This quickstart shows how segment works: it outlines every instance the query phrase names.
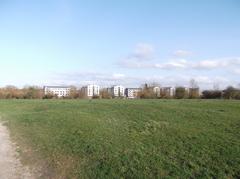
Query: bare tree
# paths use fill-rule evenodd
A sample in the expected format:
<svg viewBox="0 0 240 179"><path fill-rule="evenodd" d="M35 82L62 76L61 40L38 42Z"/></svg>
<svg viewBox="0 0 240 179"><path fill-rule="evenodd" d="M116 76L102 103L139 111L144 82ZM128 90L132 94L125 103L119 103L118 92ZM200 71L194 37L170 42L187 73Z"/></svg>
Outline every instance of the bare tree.
<svg viewBox="0 0 240 179"><path fill-rule="evenodd" d="M101 89L100 92L100 98L105 99L111 99L112 97L111 93L105 88L103 89Z"/></svg>
<svg viewBox="0 0 240 179"><path fill-rule="evenodd" d="M218 91L220 89L219 84L220 83L214 83L213 86L213 90Z"/></svg>
<svg viewBox="0 0 240 179"><path fill-rule="evenodd" d="M68 97L68 98L72 99L76 99L79 98L79 89L78 91L77 87L73 86L70 86L70 93Z"/></svg>
<svg viewBox="0 0 240 179"><path fill-rule="evenodd" d="M190 82L190 88L193 88L191 89L195 88L199 88L198 84L195 79L191 79Z"/></svg>
<svg viewBox="0 0 240 179"><path fill-rule="evenodd" d="M143 85L142 84L142 89L139 93L138 95L140 98L153 99L158 97L154 91L154 86L150 85L146 83Z"/></svg>
<svg viewBox="0 0 240 179"><path fill-rule="evenodd" d="M39 99L43 98L43 94L44 95L42 90L43 89L37 86L26 86L21 90L23 93L23 98L28 99Z"/></svg>
<svg viewBox="0 0 240 179"><path fill-rule="evenodd" d="M191 98L198 98L199 96L199 87L197 83L194 79L191 79L190 81L190 85L188 93L188 97Z"/></svg>

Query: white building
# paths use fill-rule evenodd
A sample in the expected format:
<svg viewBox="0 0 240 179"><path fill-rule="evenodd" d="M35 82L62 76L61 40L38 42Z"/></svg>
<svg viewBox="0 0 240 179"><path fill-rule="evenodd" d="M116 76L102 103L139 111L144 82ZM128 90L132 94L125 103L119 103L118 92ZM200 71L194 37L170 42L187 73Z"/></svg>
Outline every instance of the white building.
<svg viewBox="0 0 240 179"><path fill-rule="evenodd" d="M85 97L90 98L91 98L95 96L99 96L100 94L100 87L97 85L88 85L83 87L82 86L81 91Z"/></svg>
<svg viewBox="0 0 240 179"><path fill-rule="evenodd" d="M175 88L171 87L170 88L170 95L172 98L175 94Z"/></svg>
<svg viewBox="0 0 240 179"><path fill-rule="evenodd" d="M70 95L70 87L62 86L44 86L44 93L45 95L50 94L55 95L59 97L65 97Z"/></svg>
<svg viewBox="0 0 240 179"><path fill-rule="evenodd" d="M153 88L154 95L155 93L157 97L160 97L161 95L161 88L159 86L156 86L154 87Z"/></svg>
<svg viewBox="0 0 240 179"><path fill-rule="evenodd" d="M138 96L138 94L141 90L141 88L126 88L125 90L125 94L127 98L132 99L139 97Z"/></svg>
<svg viewBox="0 0 240 179"><path fill-rule="evenodd" d="M124 87L120 85L116 85L111 88L108 88L108 92L114 97L124 97Z"/></svg>

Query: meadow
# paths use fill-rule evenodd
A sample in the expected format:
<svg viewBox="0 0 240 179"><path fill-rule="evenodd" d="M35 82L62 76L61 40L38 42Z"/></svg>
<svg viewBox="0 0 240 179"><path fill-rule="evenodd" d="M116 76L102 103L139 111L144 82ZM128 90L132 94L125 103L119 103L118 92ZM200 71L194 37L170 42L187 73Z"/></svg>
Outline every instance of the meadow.
<svg viewBox="0 0 240 179"><path fill-rule="evenodd" d="M240 178L240 101L228 100L90 100L0 100L0 110L1 120L5 121L11 133L12 138L20 146L17 151L21 154L23 162L29 165L38 166L43 178Z"/></svg>

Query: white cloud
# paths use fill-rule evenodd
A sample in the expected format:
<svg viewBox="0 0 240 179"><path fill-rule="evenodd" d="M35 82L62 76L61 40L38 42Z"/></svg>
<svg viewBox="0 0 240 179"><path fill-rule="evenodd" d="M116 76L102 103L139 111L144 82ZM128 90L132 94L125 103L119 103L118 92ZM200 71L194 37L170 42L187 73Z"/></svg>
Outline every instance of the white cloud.
<svg viewBox="0 0 240 179"><path fill-rule="evenodd" d="M146 61L137 61L135 60L123 61L119 63L121 67L130 68L154 69L173 70L181 69L192 70L214 70L218 69L225 70L230 70L233 72L238 73L240 66L240 57L228 57L226 58L212 59L208 60L192 61L184 59L174 60L170 60L166 62L156 63L158 62Z"/></svg>
<svg viewBox="0 0 240 179"><path fill-rule="evenodd" d="M233 70L234 73L240 75L240 68L237 68Z"/></svg>
<svg viewBox="0 0 240 179"><path fill-rule="evenodd" d="M208 72L211 70L220 70L229 72L230 71L235 74L240 74L240 57L231 57L214 59L198 60L187 60L182 57L185 56L190 55L190 52L184 51L177 51L176 55L183 58L178 58L161 61L157 60L154 55L154 47L149 44L140 43L142 44L137 44L135 50L126 58L120 61L118 65L125 68L140 69L146 69L150 70L153 69L168 70L173 72L159 74L155 76L149 74L143 73L136 74L132 76L115 71L111 73L97 72L80 72L73 73L57 74L55 80L55 84L71 84L76 86L90 84L94 83L105 87L117 84L121 84L127 87L137 87L145 83L152 83L154 82L159 83L164 86L174 86L179 85L188 86L191 78L194 78L198 83L200 87L204 89L213 87L213 84L219 84L219 86L223 88L228 85L236 84L235 79L230 76L223 76L221 72L218 77L214 73ZM201 75L205 73L209 75ZM176 73L175 70L179 70Z"/></svg>
<svg viewBox="0 0 240 179"><path fill-rule="evenodd" d="M201 89L212 89L214 84L218 84L222 89L229 85L234 85L238 82L230 78L223 76L215 76L199 75L195 75L191 74L191 75L179 73L177 74L145 75L139 75L137 74L133 76L120 73L110 73L88 72L83 72L79 73L77 72L75 73L68 73L56 74L54 80L53 78L50 84L57 85L70 85L81 86L89 84L97 84L103 87L108 87L119 84L123 85L126 87L138 87L145 83L157 83L163 86L184 86L188 87L189 83L192 78L196 80Z"/></svg>
<svg viewBox="0 0 240 179"><path fill-rule="evenodd" d="M62 84L69 85L73 85L80 86L90 84L97 84L103 86L109 86L117 84L133 84L137 81L134 77L126 76L125 74L119 73L111 73L93 72L71 72L67 73L59 73L55 74L53 78L51 83L55 85L64 85Z"/></svg>
<svg viewBox="0 0 240 179"><path fill-rule="evenodd" d="M193 68L200 69L209 69L226 68L234 68L232 67L240 66L240 57L229 57L225 58L222 58L209 60L205 60L197 62L192 65Z"/></svg>
<svg viewBox="0 0 240 179"><path fill-rule="evenodd" d="M125 68L152 69L177 70L177 69L188 70L213 70L217 69L226 70L230 70L235 73L239 74L239 70L235 70L240 66L240 57L230 57L214 59L201 60L195 61L187 60L183 57L188 57L194 54L190 51L184 50L178 50L174 52L175 57L177 57L177 59L171 60L165 61L167 60L161 60L159 63L158 60L154 56L154 48L152 45L144 43L138 43L135 48L134 52L127 57L119 62L118 65Z"/></svg>
<svg viewBox="0 0 240 179"><path fill-rule="evenodd" d="M118 65L127 68L140 68L151 67L151 64L146 64L150 61L154 59L155 51L153 45L145 43L140 43L138 44L137 44L133 52L129 54L126 58L122 59L119 63L118 61Z"/></svg>
<svg viewBox="0 0 240 179"><path fill-rule="evenodd" d="M123 60L122 62L121 60L118 64L120 67L137 69L137 68L141 69L142 68L153 68L153 67L151 63L141 62L143 61L129 60Z"/></svg>
<svg viewBox="0 0 240 179"><path fill-rule="evenodd" d="M125 74L115 73L111 76L113 76L113 78L122 79L120 78L125 78Z"/></svg>
<svg viewBox="0 0 240 179"><path fill-rule="evenodd" d="M192 65L193 68L200 69L212 69L222 67L222 62L220 61L203 60L203 61L198 62Z"/></svg>
<svg viewBox="0 0 240 179"><path fill-rule="evenodd" d="M178 50L174 52L174 56L177 57L183 58L188 57L193 55L193 52L185 50Z"/></svg>
<svg viewBox="0 0 240 179"><path fill-rule="evenodd" d="M176 60L165 63L161 63L157 64L154 65L155 68L164 69L182 69L187 67L187 65L188 65L186 60L182 59L180 60Z"/></svg>
<svg viewBox="0 0 240 179"><path fill-rule="evenodd" d="M140 44L137 44L135 48L134 53L129 56L131 56L139 60L149 60L153 58L154 56L155 49L154 48L151 44L142 43L138 43Z"/></svg>

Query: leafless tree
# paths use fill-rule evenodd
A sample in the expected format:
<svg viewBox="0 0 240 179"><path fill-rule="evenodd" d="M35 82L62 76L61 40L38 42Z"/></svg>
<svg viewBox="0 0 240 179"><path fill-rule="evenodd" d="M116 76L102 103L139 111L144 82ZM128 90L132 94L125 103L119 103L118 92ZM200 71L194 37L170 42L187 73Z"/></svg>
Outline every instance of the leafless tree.
<svg viewBox="0 0 240 179"><path fill-rule="evenodd" d="M194 88L199 88L197 81L195 79L191 79L190 82L190 86L189 87L193 89Z"/></svg>
<svg viewBox="0 0 240 179"><path fill-rule="evenodd" d="M190 86L188 92L188 97L191 98L198 98L200 96L199 93L199 87L197 82L193 79L191 79L190 82Z"/></svg>
<svg viewBox="0 0 240 179"><path fill-rule="evenodd" d="M112 97L112 96L106 88L102 89L100 91L100 98L105 99L111 99Z"/></svg>
<svg viewBox="0 0 240 179"><path fill-rule="evenodd" d="M213 86L213 90L218 91L220 89L219 84L220 83L214 83Z"/></svg>

